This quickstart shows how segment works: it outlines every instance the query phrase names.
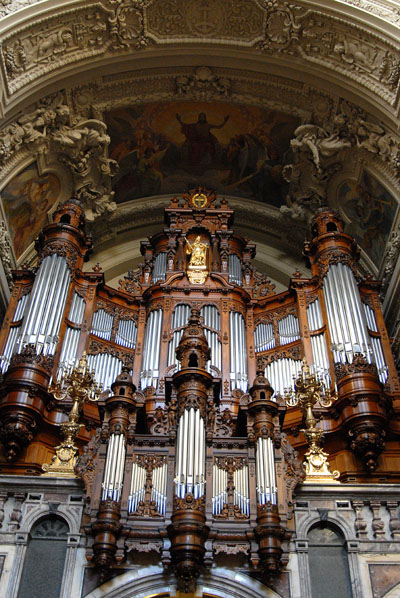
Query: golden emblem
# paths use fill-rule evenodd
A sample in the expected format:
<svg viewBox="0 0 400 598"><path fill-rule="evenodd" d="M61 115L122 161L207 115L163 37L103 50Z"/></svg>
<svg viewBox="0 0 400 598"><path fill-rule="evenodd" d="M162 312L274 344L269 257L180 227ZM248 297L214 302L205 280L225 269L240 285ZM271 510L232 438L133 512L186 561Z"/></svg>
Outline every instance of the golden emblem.
<svg viewBox="0 0 400 598"><path fill-rule="evenodd" d="M207 204L208 200L207 196L203 193L197 193L193 195L192 199L192 203L194 207L199 208L204 208Z"/></svg>

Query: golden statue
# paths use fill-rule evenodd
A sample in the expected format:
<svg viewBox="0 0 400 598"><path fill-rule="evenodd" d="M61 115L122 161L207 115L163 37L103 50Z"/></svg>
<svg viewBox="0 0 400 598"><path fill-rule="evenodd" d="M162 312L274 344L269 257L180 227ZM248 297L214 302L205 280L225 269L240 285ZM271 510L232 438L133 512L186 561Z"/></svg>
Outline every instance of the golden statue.
<svg viewBox="0 0 400 598"><path fill-rule="evenodd" d="M207 266L207 256L208 244L201 241L201 237L197 236L192 246L186 238L186 254L191 256L190 257L187 274L189 279L192 284L204 284L205 281L208 275Z"/></svg>

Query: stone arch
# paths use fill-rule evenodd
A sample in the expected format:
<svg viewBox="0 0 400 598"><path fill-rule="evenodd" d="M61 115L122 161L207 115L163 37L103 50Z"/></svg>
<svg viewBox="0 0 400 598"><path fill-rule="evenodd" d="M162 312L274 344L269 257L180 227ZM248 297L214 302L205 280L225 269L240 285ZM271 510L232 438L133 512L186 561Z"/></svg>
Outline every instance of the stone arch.
<svg viewBox="0 0 400 598"><path fill-rule="evenodd" d="M333 529L337 529L338 532L343 535L346 541L353 540L354 538L354 532L346 520L338 515L334 516L329 515L326 521L322 522L325 524L332 527ZM298 538L306 538L310 530L318 525L322 523L320 516L316 515L307 519L299 523L298 528L297 534Z"/></svg>
<svg viewBox="0 0 400 598"><path fill-rule="evenodd" d="M41 503L30 507L32 508L27 509L23 518L19 532L20 533L28 533L31 529L39 520L52 515L55 515L64 520L67 524L69 528L69 534L79 534L82 505L78 507L69 508L67 505L61 504L58 507L56 511L52 511L48 503Z"/></svg>
<svg viewBox="0 0 400 598"><path fill-rule="evenodd" d="M105 583L85 596L85 598L95 598L100 595L104 598L148 598L148 596L165 596L169 593L171 597L175 596L177 591L175 578L171 576L167 577L159 567L148 567L129 571ZM281 598L279 594L265 585L241 573L223 568L216 568L208 575L198 577L197 592L208 598Z"/></svg>

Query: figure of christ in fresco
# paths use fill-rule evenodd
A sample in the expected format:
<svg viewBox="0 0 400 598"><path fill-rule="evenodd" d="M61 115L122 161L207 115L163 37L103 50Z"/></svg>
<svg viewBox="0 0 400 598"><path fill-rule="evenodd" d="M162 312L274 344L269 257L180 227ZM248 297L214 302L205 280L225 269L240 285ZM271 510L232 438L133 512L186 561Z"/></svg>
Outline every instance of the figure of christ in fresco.
<svg viewBox="0 0 400 598"><path fill-rule="evenodd" d="M229 103L212 105L201 102L177 102L164 104L154 104L115 110L106 117L111 137L110 156L119 162L119 172L112 178L116 202L120 203L152 195L174 193L177 189L190 188L195 184L207 185L220 194L231 194L280 207L285 201L287 185L282 176L282 169L290 158L290 141L296 128L300 123L297 117L247 106L237 106Z"/></svg>
<svg viewBox="0 0 400 598"><path fill-rule="evenodd" d="M191 123L184 123L178 113L176 117L181 126L181 130L186 139L185 143L187 146L186 160L190 169L194 172L201 172L212 164L216 157L216 150L219 142L215 136L211 133L211 129L221 129L228 122L229 115L225 116L223 121L220 125L208 123L205 112L199 113L197 122Z"/></svg>

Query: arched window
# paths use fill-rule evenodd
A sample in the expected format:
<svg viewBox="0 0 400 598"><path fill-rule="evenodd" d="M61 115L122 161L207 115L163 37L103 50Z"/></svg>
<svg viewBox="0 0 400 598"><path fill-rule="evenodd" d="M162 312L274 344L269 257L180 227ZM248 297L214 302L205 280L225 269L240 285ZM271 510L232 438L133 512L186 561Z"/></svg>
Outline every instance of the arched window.
<svg viewBox="0 0 400 598"><path fill-rule="evenodd" d="M67 523L59 517L51 515L35 523L31 530L18 594L18 598L53 598L59 598L62 583L67 546L67 537L69 530Z"/></svg>
<svg viewBox="0 0 400 598"><path fill-rule="evenodd" d="M345 546L345 539L339 530L333 528L332 526L320 524L311 528L308 534L308 550L309 566L311 582L312 598L336 598L339 596L342 598L352 598L347 552Z"/></svg>

